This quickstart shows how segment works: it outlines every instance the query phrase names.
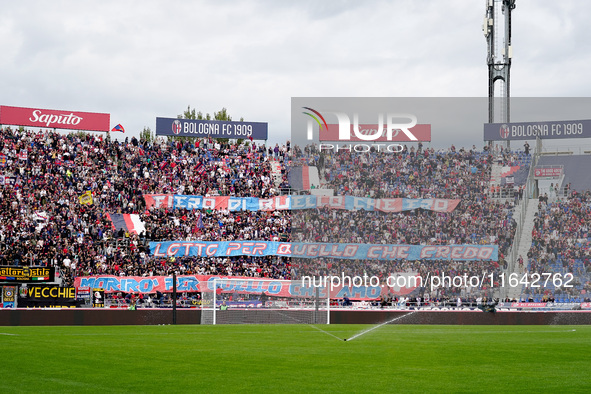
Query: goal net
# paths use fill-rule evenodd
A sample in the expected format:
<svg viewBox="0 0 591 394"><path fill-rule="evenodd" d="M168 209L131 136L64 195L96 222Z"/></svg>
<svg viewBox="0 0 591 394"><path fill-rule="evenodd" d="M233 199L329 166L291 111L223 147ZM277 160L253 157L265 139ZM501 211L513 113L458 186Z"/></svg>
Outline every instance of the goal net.
<svg viewBox="0 0 591 394"><path fill-rule="evenodd" d="M303 288L300 281L291 281L254 278L250 279L224 278L214 278L207 282L206 288L202 290L201 313L201 324L330 324L330 298L328 288L318 287Z"/></svg>

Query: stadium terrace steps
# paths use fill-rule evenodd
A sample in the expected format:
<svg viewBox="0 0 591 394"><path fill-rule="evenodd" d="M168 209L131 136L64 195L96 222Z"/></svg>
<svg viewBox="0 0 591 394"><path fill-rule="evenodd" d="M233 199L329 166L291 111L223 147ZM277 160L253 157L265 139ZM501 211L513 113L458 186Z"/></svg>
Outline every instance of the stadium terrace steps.
<svg viewBox="0 0 591 394"><path fill-rule="evenodd" d="M282 182L281 164L277 161L271 161L271 172L274 179L275 185L275 186L279 186Z"/></svg>
<svg viewBox="0 0 591 394"><path fill-rule="evenodd" d="M519 240L519 243L517 256L522 256L524 260L523 268L519 266L515 260L514 264L514 272L523 273L527 268L527 254L531 248L532 238L532 233L534 226L535 215L538 211L539 199L531 199L529 201L522 228L520 234L516 234ZM518 298L523 290L519 287L509 288L508 295L511 298Z"/></svg>
<svg viewBox="0 0 591 394"><path fill-rule="evenodd" d="M497 164L493 164L491 167L491 173L490 186L496 186L501 184L502 172L502 166Z"/></svg>
<svg viewBox="0 0 591 394"><path fill-rule="evenodd" d="M319 188L320 186L320 179L319 175L318 168L314 166L310 166L312 167L309 167L309 178L310 186L315 188Z"/></svg>

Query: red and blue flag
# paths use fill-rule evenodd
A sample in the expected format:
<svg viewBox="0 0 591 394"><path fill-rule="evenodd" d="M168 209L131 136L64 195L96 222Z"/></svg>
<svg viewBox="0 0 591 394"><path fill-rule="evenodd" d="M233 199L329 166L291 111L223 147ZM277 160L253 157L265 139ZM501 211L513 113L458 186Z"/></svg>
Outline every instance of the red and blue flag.
<svg viewBox="0 0 591 394"><path fill-rule="evenodd" d="M115 132L120 132L124 133L125 131L122 125L120 124L117 125L110 131Z"/></svg>

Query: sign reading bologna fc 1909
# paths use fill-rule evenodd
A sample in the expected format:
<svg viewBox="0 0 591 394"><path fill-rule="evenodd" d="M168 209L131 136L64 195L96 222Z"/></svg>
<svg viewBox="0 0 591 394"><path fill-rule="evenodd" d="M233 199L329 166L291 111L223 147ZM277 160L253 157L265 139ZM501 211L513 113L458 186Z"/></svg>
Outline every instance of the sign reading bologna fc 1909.
<svg viewBox="0 0 591 394"><path fill-rule="evenodd" d="M490 123L484 124L484 140L489 141L516 140L534 140L537 136L541 139L560 139L583 138L591 138L591 120L565 120L563 121L527 122L513 123Z"/></svg>
<svg viewBox="0 0 591 394"><path fill-rule="evenodd" d="M163 118L158 117L156 120L156 135L187 137L204 137L245 139L250 138L260 140L266 140L268 137L268 124L263 122L220 121L214 120L202 120Z"/></svg>
<svg viewBox="0 0 591 394"><path fill-rule="evenodd" d="M73 111L52 110L48 109L29 108L8 106L0 106L0 124L22 126L46 128L66 129L109 132L110 128L110 115L103 113L96 113Z"/></svg>

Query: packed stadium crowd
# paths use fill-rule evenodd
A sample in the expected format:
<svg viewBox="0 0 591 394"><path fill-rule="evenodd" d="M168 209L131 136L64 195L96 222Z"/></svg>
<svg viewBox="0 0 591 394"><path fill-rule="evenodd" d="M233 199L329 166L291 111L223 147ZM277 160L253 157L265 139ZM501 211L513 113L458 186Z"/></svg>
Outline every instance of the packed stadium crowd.
<svg viewBox="0 0 591 394"><path fill-rule="evenodd" d="M591 191L582 192L572 191L566 198L553 201L544 198L540 199L532 233L532 244L527 256L527 272L541 274L546 273L573 273L572 287L554 286L551 280L547 286L536 288L526 287L523 294L540 299L547 299L551 297L563 299L588 299L591 292L591 231Z"/></svg>
<svg viewBox="0 0 591 394"><path fill-rule="evenodd" d="M411 148L398 155L375 152L370 154L341 151L337 154L320 154L312 145L296 152L296 156L302 163L320 165L325 178L324 188L336 190L338 195L348 195L377 198L435 198L460 199L458 206L452 212L440 212L422 209L392 213L359 210L355 211L333 210L326 208L292 212L292 239L297 241L407 244L424 245L479 244L494 244L499 246L499 262L472 261L467 264L450 261L339 261L332 259L324 261L317 274L330 275L346 272L350 275L371 272L380 277L399 272L414 272L424 276L438 272L450 272L469 275L487 272L496 278L507 267L505 258L514 239L516 224L512 217L515 200L490 198L489 185L492 164L515 165L519 155L509 152L491 152L450 148L439 153L432 149ZM433 297L450 296L470 296L466 288L448 288L429 295ZM300 261L309 268L305 261L299 260L292 263L296 269ZM487 292L487 288L476 290L475 294Z"/></svg>
<svg viewBox="0 0 591 394"><path fill-rule="evenodd" d="M290 230L290 216L287 211L236 211L204 209L204 210L171 209L162 208L150 210L149 214L144 216L146 231L146 238L151 241L182 240L217 241L250 240L279 241L288 241Z"/></svg>
<svg viewBox="0 0 591 394"><path fill-rule="evenodd" d="M335 276L339 278L374 277L379 278L380 283L389 285L396 292L435 299L451 299L476 297L480 295L494 296L493 288L498 286L499 276L507 267L506 262L484 261L416 260L391 260L387 261L371 260L351 260L328 258L312 259L292 259L292 272L294 276L300 278L305 275L318 278ZM493 286L487 283L476 289L466 286L442 286L435 289L430 288L429 278L435 276L463 277L482 276L484 273L487 278L493 277ZM395 280L399 276L405 276L405 280ZM409 275L419 279L410 280Z"/></svg>
<svg viewBox="0 0 591 394"><path fill-rule="evenodd" d="M60 268L65 284L71 284L75 276L106 274L133 276L167 275L175 270L185 274L207 274L264 277L290 279L294 272L289 259L274 256L209 258L194 257L158 258L150 255L148 242L167 240L253 240L292 241L292 225L305 236L304 241L427 244L498 244L502 255L506 254L515 232L511 217L512 201L494 202L487 195L490 166L499 158L510 163L512 154L450 148L442 152L411 148L399 155L339 153L325 156L312 151L290 155L290 145L267 147L252 141L232 143L209 139L182 141L127 139L123 142L84 133L61 134L54 131L19 130L4 127L0 136L0 164L4 164L4 186L0 188L0 265L50 265ZM269 197L281 193L277 184L286 185L287 166L303 161L321 165L325 186L342 195L419 198L457 198L462 200L454 212L435 212L421 209L399 213L388 213L318 209L294 214L288 211L241 211L172 209L168 207L147 209L143 195L164 193L212 196ZM455 270L458 263L441 261L435 263L395 261L383 265L391 272L422 271L436 269ZM145 232L138 234L115 230L107 215L115 213L137 213L145 224ZM484 262L461 263L461 272L484 270L498 272L503 263ZM278 163L281 175L277 183L272 173L271 163ZM92 202L82 204L80 198L87 191L92 191ZM349 263L349 270L357 264L377 265L369 262Z"/></svg>
<svg viewBox="0 0 591 394"><path fill-rule="evenodd" d="M199 139L193 142L166 142L161 139L150 142L133 138L120 142L84 133L62 133L5 128L1 128L0 149L4 172L4 185L0 192L0 264L49 265L60 267L66 283L72 283L72 277L86 273L111 272L127 275L126 271L147 273L153 270L152 264L163 265L150 258L144 242L171 236L186 229L175 221L177 213L183 218L182 212L158 211L146 212L143 193L168 193L265 197L278 194L270 173L269 157L282 159L285 153L253 143L237 145L210 139ZM211 236L220 237L232 233L232 237L272 237L263 214L240 213L228 219L218 212L205 213L201 219L205 228L199 230L206 240L209 226L220 228L219 222L244 220L245 225L235 231L231 223ZM108 217L108 213L139 213L148 226L145 234L117 233ZM79 198L89 189L92 193L92 204L81 204ZM285 217L281 223L271 225L285 228ZM264 219L265 225L253 224L251 229L249 225ZM122 242L113 242L123 236Z"/></svg>
<svg viewBox="0 0 591 394"><path fill-rule="evenodd" d="M469 150L463 148L457 149L452 145L449 149L437 151L431 147L427 149L411 147L395 155L385 152L356 153L342 150L337 153L329 152L320 152L313 145L302 148L294 147L293 162L319 166L323 173L326 187L334 190L336 195L350 195L377 198L460 198L466 201L480 202L490 193L491 168L493 164L511 167L522 164L525 156L521 153L504 150L493 151L486 149L479 151L474 146Z"/></svg>
<svg viewBox="0 0 591 394"><path fill-rule="evenodd" d="M292 237L295 241L304 242L379 243L387 244L442 245L475 244L498 244L501 254L505 255L510 247L515 233L515 222L511 220L512 202L483 202L476 204L462 201L453 212L441 212L419 209L393 213L360 210L354 211L322 209L299 211L292 214Z"/></svg>

